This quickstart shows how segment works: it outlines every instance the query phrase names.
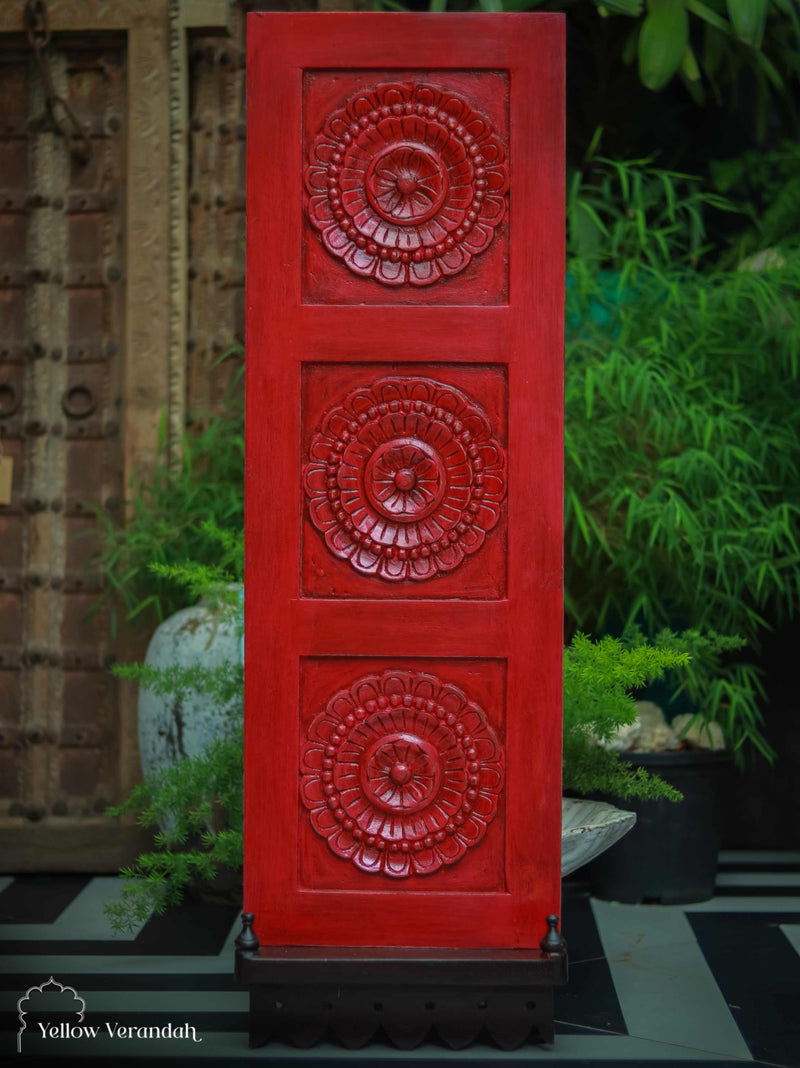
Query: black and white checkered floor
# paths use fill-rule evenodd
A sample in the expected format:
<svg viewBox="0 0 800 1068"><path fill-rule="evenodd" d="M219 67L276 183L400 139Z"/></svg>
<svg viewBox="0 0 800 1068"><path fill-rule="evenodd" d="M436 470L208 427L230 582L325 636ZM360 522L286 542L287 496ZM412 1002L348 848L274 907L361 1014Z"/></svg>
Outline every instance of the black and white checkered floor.
<svg viewBox="0 0 800 1068"><path fill-rule="evenodd" d="M251 1051L247 1044L247 994L237 988L232 974L233 940L238 931L238 910L189 901L166 917L150 919L134 935L113 938L101 907L119 893L119 881L113 877L32 876L0 878L0 975L2 1030L1 1060L17 1058L18 998L52 976L86 1001L84 1024L99 1025L97 1038L38 1038L23 1033L20 1061L56 1064L65 1059L98 1066L136 1061L225 1065L249 1059L277 1065L409 1063L485 1064L551 1062L570 1068L598 1062L628 1067L653 1062L690 1068L691 1064L800 1066L800 853L722 853L716 895L711 901L687 906L628 906L592 900L580 886L565 886L562 927L569 943L570 982L556 994L556 1041L553 1048L528 1047L508 1054L483 1044L458 1053L430 1044L407 1054L379 1044L354 1052L327 1045L308 1052L274 1045ZM197 1038L124 1038L106 1033L106 1021L126 1027L191 1026Z"/></svg>

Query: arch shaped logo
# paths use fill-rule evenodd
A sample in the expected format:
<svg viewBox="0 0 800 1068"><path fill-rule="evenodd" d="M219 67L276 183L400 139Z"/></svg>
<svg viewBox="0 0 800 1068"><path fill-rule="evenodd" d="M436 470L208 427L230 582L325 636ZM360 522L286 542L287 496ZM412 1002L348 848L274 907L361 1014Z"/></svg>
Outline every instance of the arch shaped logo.
<svg viewBox="0 0 800 1068"><path fill-rule="evenodd" d="M17 1008L20 1025L17 1035L17 1053L21 1052L22 1044L22 1036L27 1027L29 1016L32 1024L37 1023L44 1030L47 1024L35 1018L46 1014L50 1027L78 1030L83 1038L84 1028L78 1026L84 1021L86 1001L71 987L61 983L51 975L46 981L39 985L32 986L18 999Z"/></svg>

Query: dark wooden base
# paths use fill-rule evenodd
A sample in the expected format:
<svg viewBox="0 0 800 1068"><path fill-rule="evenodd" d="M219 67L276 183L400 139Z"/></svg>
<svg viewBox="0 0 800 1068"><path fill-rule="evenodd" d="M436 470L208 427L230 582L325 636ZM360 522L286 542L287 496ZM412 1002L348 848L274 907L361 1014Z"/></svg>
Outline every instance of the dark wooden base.
<svg viewBox="0 0 800 1068"><path fill-rule="evenodd" d="M539 950L479 950L286 947L237 948L236 979L250 991L250 1047L257 1047L275 1039L307 1049L324 1039L333 1040L348 1048L360 1048L374 1038L385 1038L400 1049L412 1049L426 1040L437 1039L456 1050L487 1034L501 1049L515 1049L527 1042L553 1043L553 987L567 981L566 946L558 954Z"/></svg>

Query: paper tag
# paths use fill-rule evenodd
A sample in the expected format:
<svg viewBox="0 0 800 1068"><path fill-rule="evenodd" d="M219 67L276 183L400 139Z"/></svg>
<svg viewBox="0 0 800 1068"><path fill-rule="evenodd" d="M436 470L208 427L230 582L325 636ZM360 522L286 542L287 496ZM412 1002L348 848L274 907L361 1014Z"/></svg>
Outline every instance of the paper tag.
<svg viewBox="0 0 800 1068"><path fill-rule="evenodd" d="M0 505L7 505L11 504L12 498L13 463L13 458L9 456L0 456Z"/></svg>

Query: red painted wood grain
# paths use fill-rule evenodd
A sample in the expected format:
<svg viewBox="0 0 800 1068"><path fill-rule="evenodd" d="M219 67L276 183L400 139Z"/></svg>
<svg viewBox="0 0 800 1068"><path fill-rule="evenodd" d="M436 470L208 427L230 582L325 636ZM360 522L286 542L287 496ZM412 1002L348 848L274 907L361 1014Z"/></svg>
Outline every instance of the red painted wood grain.
<svg viewBox="0 0 800 1068"><path fill-rule="evenodd" d="M485 947L537 946L560 899L562 578L564 27L562 15L260 14L248 16L248 177L245 720L245 902L262 945ZM501 804L484 837L457 862L430 875L397 879L365 872L333 853L312 827L300 796L300 763L306 732L327 699L361 677L393 667L431 674L460 688L479 705L506 753ZM508 212L489 247L454 276L414 289L356 276L324 247L307 217L303 175L313 139L327 111L370 85L416 81L450 89L491 122L506 147L509 171ZM477 551L447 573L418 583L365 576L330 551L312 521L302 475L322 420L362 378L365 385L390 376L430 379L464 393L487 417L508 464L500 518Z"/></svg>

